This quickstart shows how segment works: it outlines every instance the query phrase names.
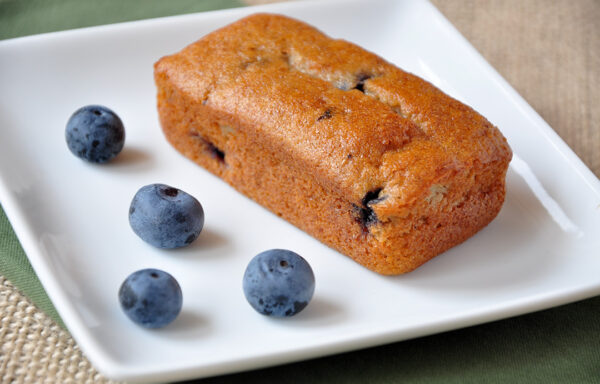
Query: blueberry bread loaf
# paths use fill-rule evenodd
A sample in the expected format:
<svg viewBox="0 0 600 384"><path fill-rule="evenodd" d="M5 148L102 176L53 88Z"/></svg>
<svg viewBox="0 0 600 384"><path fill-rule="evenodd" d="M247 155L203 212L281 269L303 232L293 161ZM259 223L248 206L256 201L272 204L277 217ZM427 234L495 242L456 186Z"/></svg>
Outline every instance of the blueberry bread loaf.
<svg viewBox="0 0 600 384"><path fill-rule="evenodd" d="M411 271L442 252L464 241L486 225L498 214L505 198L505 176L512 153L500 131L471 108L448 96L429 83L392 65L381 58L349 42L332 39L307 24L279 15L255 14L209 34L176 54L162 58L155 65L159 117L166 137L177 150L276 214L366 267L381 274L398 274Z"/></svg>

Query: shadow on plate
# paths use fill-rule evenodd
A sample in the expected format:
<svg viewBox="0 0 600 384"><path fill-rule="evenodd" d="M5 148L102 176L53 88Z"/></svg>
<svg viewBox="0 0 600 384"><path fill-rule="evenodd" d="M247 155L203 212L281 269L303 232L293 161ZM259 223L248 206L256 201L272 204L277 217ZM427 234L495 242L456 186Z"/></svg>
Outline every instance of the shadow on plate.
<svg viewBox="0 0 600 384"><path fill-rule="evenodd" d="M199 259L206 260L215 257L222 258L230 255L234 255L233 248L233 242L228 239L225 235L209 227L204 227L198 238L188 246L175 249L162 249L161 252L176 254L178 258L195 259Z"/></svg>
<svg viewBox="0 0 600 384"><path fill-rule="evenodd" d="M348 317L343 308L334 301L315 295L307 307L301 312L292 317L283 319L272 319L284 326L295 327L310 327L335 325L341 323L347 319Z"/></svg>
<svg viewBox="0 0 600 384"><path fill-rule="evenodd" d="M525 287L534 285L536 280L545 278L554 269L561 268L561 263L568 259L565 255L573 242L577 240L576 233L566 232L552 219L546 209L519 175L509 171L508 177L506 201L498 217L485 228L462 244L438 256L413 272L404 275L390 278L391 283L422 290L467 291L475 295L486 295L498 289Z"/></svg>
<svg viewBox="0 0 600 384"><path fill-rule="evenodd" d="M104 165L114 170L125 173L138 172L151 169L153 165L153 159L149 152L134 147L130 147L125 144L125 146L120 154L111 161Z"/></svg>
<svg viewBox="0 0 600 384"><path fill-rule="evenodd" d="M158 330L154 330L158 336L163 336L171 340L183 339L188 341L192 338L197 338L210 332L211 327L210 322L207 317L201 315L191 310L184 308L175 320L170 324L164 328Z"/></svg>

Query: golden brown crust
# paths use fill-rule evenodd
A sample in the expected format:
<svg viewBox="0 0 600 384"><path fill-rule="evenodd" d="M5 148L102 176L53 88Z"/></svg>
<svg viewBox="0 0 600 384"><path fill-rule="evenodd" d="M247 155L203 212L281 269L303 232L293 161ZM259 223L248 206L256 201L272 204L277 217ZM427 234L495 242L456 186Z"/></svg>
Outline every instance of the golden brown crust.
<svg viewBox="0 0 600 384"><path fill-rule="evenodd" d="M162 58L155 66L159 116L167 139L182 153L229 183L240 191L310 234L369 268L382 274L397 274L412 270L443 251L463 241L489 223L498 214L504 199L504 181L511 151L501 133L483 117L467 106L451 98L427 82L399 69L373 54L345 41L331 39L304 23L280 15L255 14L210 34L176 54Z"/></svg>

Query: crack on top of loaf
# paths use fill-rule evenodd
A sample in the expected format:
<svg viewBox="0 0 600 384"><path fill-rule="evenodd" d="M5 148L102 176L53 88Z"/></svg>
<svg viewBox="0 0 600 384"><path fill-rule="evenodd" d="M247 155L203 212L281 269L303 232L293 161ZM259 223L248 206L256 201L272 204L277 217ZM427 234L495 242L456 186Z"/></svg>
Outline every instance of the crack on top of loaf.
<svg viewBox="0 0 600 384"><path fill-rule="evenodd" d="M308 92L314 100L306 100L313 109L312 121L306 122L313 125L314 134L319 135L322 129L328 129L332 122L349 113L366 114L366 108L351 108L352 104L345 103L346 99L360 106L374 104L371 100L381 103L381 107L376 107L377 111L381 110L385 122L379 123L376 117L368 120L362 119L366 134L373 134L373 140L378 140L379 133L373 126L384 125L386 136L380 138L377 149L381 153L402 149L416 136L420 136L422 131L404 124L397 123L398 130L394 131L396 120L388 104L384 103L377 97L373 97L369 92L374 87L369 84L374 79L387 76L385 68L351 62L349 66L343 65L338 71L331 64L336 62L336 58L321 57L311 58L303 46L294 46L294 42L279 42L273 46L269 46L272 50L263 54L261 48L249 47L239 54L240 60L249 62L256 58L264 56L273 64L269 67L269 71L276 70L284 79L286 75L282 71L292 73L293 79L300 81L303 76L318 80L323 83L309 82L318 85L319 92ZM362 149L357 148L357 152L354 156L354 165L364 161L376 168L380 166L375 160L371 161L362 156L356 157L361 154ZM341 165L346 165L351 158L345 158ZM251 71L260 69L261 65L254 68L247 68ZM384 116L383 106L390 111ZM362 93L352 92L354 89ZM338 89L348 93L343 94ZM352 116L346 120L351 121Z"/></svg>
<svg viewBox="0 0 600 384"><path fill-rule="evenodd" d="M388 100L383 100L379 94L372 89L365 89L364 85L366 81L375 78L372 76L362 80L362 85L360 91L364 93L365 95L370 97L376 100L389 107L393 112L397 114L401 117L412 122L417 126L423 131L420 123L416 121L414 117L409 115L405 113L400 105L396 103L391 102Z"/></svg>
<svg viewBox="0 0 600 384"><path fill-rule="evenodd" d="M407 115L405 115L400 105L396 105L394 106L390 106L393 111L402 117L406 119L408 119Z"/></svg>
<svg viewBox="0 0 600 384"><path fill-rule="evenodd" d="M377 188L375 189L370 191L366 193L361 202L364 207L368 207L370 205L376 204L384 200L385 200L386 196L380 196L381 192L384 188Z"/></svg>
<svg viewBox="0 0 600 384"><path fill-rule="evenodd" d="M251 66L258 65L262 65L266 64L270 62L270 59L267 57L265 57L258 55L257 56L245 61L241 62L239 66L240 66L240 69L244 70L248 70Z"/></svg>
<svg viewBox="0 0 600 384"><path fill-rule="evenodd" d="M363 93L365 93L365 91L364 86L366 81L374 77L374 76L365 72L360 72L356 77L356 83L354 87L351 89L355 89L358 90Z"/></svg>
<svg viewBox="0 0 600 384"><path fill-rule="evenodd" d="M288 62L287 51L283 49L278 57L271 49L273 48L262 45L252 45L248 46L239 47L237 54L240 60L238 65L241 70L248 70L250 67L258 65L265 65L281 59L285 62Z"/></svg>
<svg viewBox="0 0 600 384"><path fill-rule="evenodd" d="M235 134L236 130L236 129L229 125L221 124L223 125L219 125L219 127L221 134L225 137Z"/></svg>
<svg viewBox="0 0 600 384"><path fill-rule="evenodd" d="M214 84L211 84L204 92L201 99L201 105L205 106L209 104L209 99L214 89Z"/></svg>
<svg viewBox="0 0 600 384"><path fill-rule="evenodd" d="M430 187L429 191L429 195L424 199L431 205L436 205L440 203L443 199L445 196L447 192L447 186L440 184L434 184Z"/></svg>

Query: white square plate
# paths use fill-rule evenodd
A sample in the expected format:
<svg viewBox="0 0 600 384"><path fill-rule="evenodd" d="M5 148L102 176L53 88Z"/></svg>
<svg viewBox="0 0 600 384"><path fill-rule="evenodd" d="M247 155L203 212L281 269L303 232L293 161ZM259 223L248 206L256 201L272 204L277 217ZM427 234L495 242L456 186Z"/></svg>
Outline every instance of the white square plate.
<svg viewBox="0 0 600 384"><path fill-rule="evenodd" d="M402 1L300 2L165 18L0 41L0 200L37 274L75 339L95 366L106 375L115 379L163 381L206 376L277 364L416 337L529 312L596 295L600 292L600 182L531 108L510 87L427 1L407 0ZM163 138L156 115L152 64L163 55L173 53L212 30L258 10L287 14L311 23L332 36L348 39L427 79L455 97L473 106L504 132L516 155L509 172L506 203L497 219L473 238L405 276L382 277L365 269L274 216L178 154ZM256 314L246 302L240 285L249 258L262 250L279 247L294 250L309 259L318 282L313 302L295 318L276 320ZM190 248L164 252L144 244L129 228L127 217L129 202L140 186L156 182L168 183L191 193L203 203L206 214L205 231ZM128 274L143 267L158 267L177 277L184 292L184 308L179 318L163 330L149 331L136 326L123 315L117 300L117 289ZM89 165L70 155L64 140L64 125L74 109L91 103L107 105L119 114L127 127L126 149L114 163L102 166Z"/></svg>

